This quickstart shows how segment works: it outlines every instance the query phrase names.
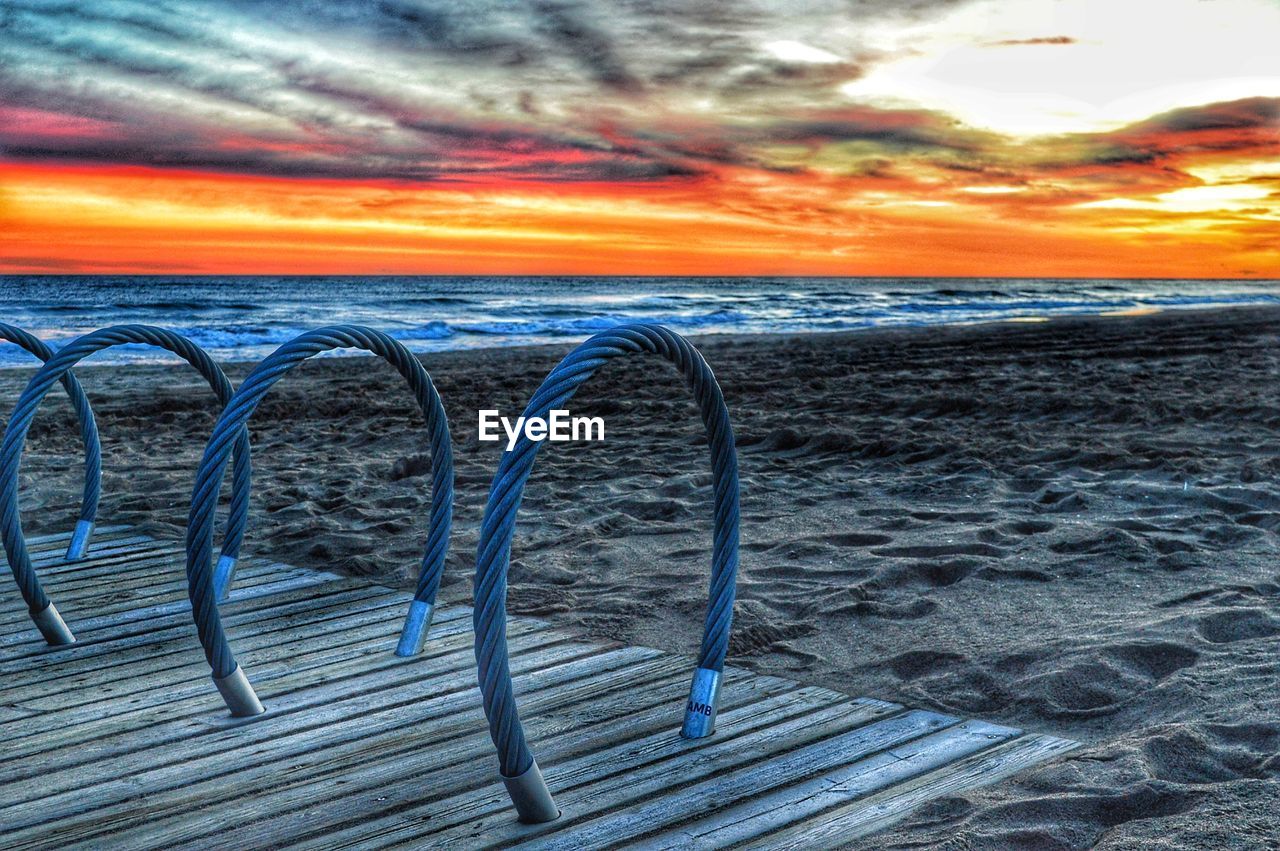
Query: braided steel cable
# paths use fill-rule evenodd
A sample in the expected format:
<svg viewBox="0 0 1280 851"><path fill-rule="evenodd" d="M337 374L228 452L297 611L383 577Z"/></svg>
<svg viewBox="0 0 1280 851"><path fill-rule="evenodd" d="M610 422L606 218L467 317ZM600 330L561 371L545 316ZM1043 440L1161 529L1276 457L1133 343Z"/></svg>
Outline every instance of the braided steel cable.
<svg viewBox="0 0 1280 851"><path fill-rule="evenodd" d="M683 734L692 739L712 733L719 680L729 642L738 561L739 487L734 437L721 390L704 358L686 339L657 324L627 324L593 336L566 356L548 375L523 412L525 418L546 418L552 410L562 407L594 372L610 359L637 352L655 353L669 359L683 374L699 406L711 449L714 486L714 536L709 601L693 690L686 712ZM506 629L507 576L518 508L540 444L522 435L516 445L502 455L485 511L477 550L474 621L478 678L492 738L498 751L500 772L524 821L548 821L559 815L543 783L520 722L510 673Z"/></svg>
<svg viewBox="0 0 1280 851"><path fill-rule="evenodd" d="M87 397L73 373L67 372L60 380L69 396L80 426L81 437L85 451L85 477L77 532L77 536L87 545L87 533L81 530L91 529L99 506L101 483L101 451L98 429ZM0 323L0 338L16 344L45 363L54 357L54 351L46 343L20 328L6 323ZM68 560L73 560L83 554L75 552L76 540L68 551Z"/></svg>
<svg viewBox="0 0 1280 851"><path fill-rule="evenodd" d="M121 325L95 331L73 341L54 354L28 383L9 419L0 448L0 532L12 572L35 622L47 640L53 644L69 643L75 640L44 591L32 566L21 527L18 500L18 475L24 442L39 405L49 389L83 359L103 349L126 344L146 344L167 350L186 360L205 378L221 403L225 404L232 398L233 388L225 374L205 351L181 335L159 328L143 325ZM223 553L235 557L247 518L251 471L248 431L243 429L236 435L233 491Z"/></svg>
<svg viewBox="0 0 1280 851"><path fill-rule="evenodd" d="M452 516L453 488L453 465L447 417L437 391L418 359L405 346L383 333L360 325L337 325L308 332L281 346L252 370L224 410L208 442L194 484L186 541L188 588L197 630L215 682L234 715L253 715L264 711L233 654L220 620L211 570L213 520L218 492L234 436L243 429L267 391L288 371L317 353L340 348L359 348L386 359L405 378L424 414L430 434L432 466L432 499L428 534L414 604L434 605L444 566Z"/></svg>

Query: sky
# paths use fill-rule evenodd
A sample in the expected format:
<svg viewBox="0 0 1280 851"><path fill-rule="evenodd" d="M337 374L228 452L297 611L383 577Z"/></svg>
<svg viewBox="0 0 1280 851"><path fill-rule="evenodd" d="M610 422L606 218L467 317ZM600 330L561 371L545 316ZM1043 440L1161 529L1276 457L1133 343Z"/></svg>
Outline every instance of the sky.
<svg viewBox="0 0 1280 851"><path fill-rule="evenodd" d="M841 275L1280 278L1280 0L452 0L275 0L0 0L0 273Z"/></svg>

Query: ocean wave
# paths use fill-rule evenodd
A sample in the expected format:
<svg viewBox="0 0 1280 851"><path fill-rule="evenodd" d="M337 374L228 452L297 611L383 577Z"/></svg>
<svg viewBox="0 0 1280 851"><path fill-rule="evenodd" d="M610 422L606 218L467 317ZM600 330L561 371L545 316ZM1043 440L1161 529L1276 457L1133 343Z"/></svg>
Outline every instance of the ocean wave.
<svg viewBox="0 0 1280 851"><path fill-rule="evenodd" d="M714 325L731 325L748 323L754 318L744 312L723 309L707 313L695 314L622 313L600 314L582 318L503 321L494 321L471 323L460 323L455 326L459 331L480 335L500 335L575 336L588 335L630 322L644 321L684 328L696 328Z"/></svg>
<svg viewBox="0 0 1280 851"><path fill-rule="evenodd" d="M396 330L391 332L392 336L401 341L434 340L440 340L447 339L457 333L446 322L436 320L428 322L420 326L413 328Z"/></svg>
<svg viewBox="0 0 1280 851"><path fill-rule="evenodd" d="M0 306L6 319L59 346L90 329L124 322L158 325L181 332L222 360L257 360L303 331L326 324L353 322L378 327L418 352L576 340L622 323L641 321L661 323L684 333L794 333L911 325L948 324L1151 308L1166 309L1280 303L1278 282L1218 281L1113 281L964 279L644 278L166 278L73 278L0 276ZM103 352L94 361L167 360L168 353L133 347ZM0 366L31 366L31 357L12 346L0 346Z"/></svg>

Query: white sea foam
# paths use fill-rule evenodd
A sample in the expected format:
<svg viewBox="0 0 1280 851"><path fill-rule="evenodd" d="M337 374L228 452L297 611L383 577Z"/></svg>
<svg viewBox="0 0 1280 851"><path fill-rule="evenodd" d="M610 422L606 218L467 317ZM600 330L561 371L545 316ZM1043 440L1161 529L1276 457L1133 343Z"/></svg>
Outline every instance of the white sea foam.
<svg viewBox="0 0 1280 851"><path fill-rule="evenodd" d="M417 352L578 340L624 321L656 321L683 333L781 333L833 331L882 326L949 324L1118 311L1280 303L1280 282L1237 281L747 278L508 278L261 277L209 278L0 276L0 316L58 345L87 331L108 325L133 322L164 326L185 334L223 361L257 360L305 329L332 323L362 323L387 331ZM157 361L172 356L146 347L120 347L94 356L96 362ZM30 356L13 346L0 346L0 367L31 365Z"/></svg>

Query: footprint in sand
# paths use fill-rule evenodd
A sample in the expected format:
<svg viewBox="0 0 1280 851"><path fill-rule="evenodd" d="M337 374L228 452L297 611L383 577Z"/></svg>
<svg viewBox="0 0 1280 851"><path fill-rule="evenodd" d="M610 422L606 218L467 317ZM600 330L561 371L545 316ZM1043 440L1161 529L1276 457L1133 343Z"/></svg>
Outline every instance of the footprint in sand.
<svg viewBox="0 0 1280 851"><path fill-rule="evenodd" d="M824 536L821 540L833 546L849 548L859 547L882 546L893 542L892 536L871 533L841 533Z"/></svg>
<svg viewBox="0 0 1280 851"><path fill-rule="evenodd" d="M1112 713L1136 695L1164 680L1177 671L1195 664L1200 654L1190 647L1170 642L1139 642L1106 648L1092 658L1072 663L1053 671L1027 678L1019 683L1016 690L1039 704L1043 713L1049 717L1095 717Z"/></svg>
<svg viewBox="0 0 1280 851"><path fill-rule="evenodd" d="M1006 549L989 544L975 542L966 544L920 545L876 549L874 553L880 556L921 559L942 558L957 556L967 556L1003 558L1009 554Z"/></svg>
<svg viewBox="0 0 1280 851"><path fill-rule="evenodd" d="M938 609L938 603L924 598L917 598L910 602L902 604L891 604L868 599L832 608L831 615L845 615L852 614L861 617L876 617L888 620L914 620L928 616Z"/></svg>
<svg viewBox="0 0 1280 851"><path fill-rule="evenodd" d="M962 511L948 512L924 511L911 512L910 516L915 519L928 522L946 522L979 524L993 522L999 516L994 512L985 511L969 512Z"/></svg>
<svg viewBox="0 0 1280 851"><path fill-rule="evenodd" d="M974 559L959 558L942 561L928 560L917 562L911 565L911 569L915 575L927 585L937 588L949 586L958 583L971 575L981 567L981 563Z"/></svg>
<svg viewBox="0 0 1280 851"><path fill-rule="evenodd" d="M1280 725L1273 723L1238 724L1234 725L1194 723L1170 726L1168 732L1153 736L1142 745L1144 761L1151 776L1172 783L1201 784L1229 782L1245 778L1256 778L1266 773L1265 765L1258 755L1274 753L1280 740Z"/></svg>
<svg viewBox="0 0 1280 851"><path fill-rule="evenodd" d="M1280 633L1280 621L1262 609L1253 608L1220 611L1206 616L1200 619L1197 630L1204 639L1215 644L1225 644L1246 640L1270 637Z"/></svg>
<svg viewBox="0 0 1280 851"><path fill-rule="evenodd" d="M888 666L899 679L911 680L941 672L946 672L955 668L967 661L966 657L956 653L947 651L910 651L896 655L883 663Z"/></svg>

